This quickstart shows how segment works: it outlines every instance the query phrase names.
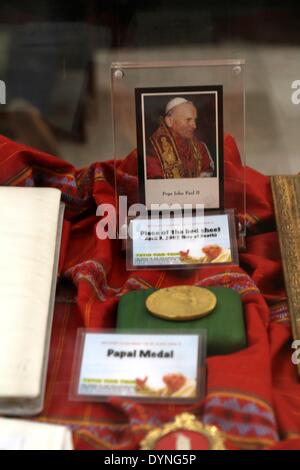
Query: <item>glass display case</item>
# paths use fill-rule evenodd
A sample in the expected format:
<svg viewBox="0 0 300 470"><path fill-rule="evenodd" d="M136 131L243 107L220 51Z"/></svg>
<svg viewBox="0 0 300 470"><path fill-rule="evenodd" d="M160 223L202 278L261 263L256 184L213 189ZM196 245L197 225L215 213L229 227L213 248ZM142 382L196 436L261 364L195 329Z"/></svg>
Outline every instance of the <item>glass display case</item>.
<svg viewBox="0 0 300 470"><path fill-rule="evenodd" d="M293 1L269 3L261 0L254 5L236 5L226 2L190 1L186 3L154 0L141 3L133 1L118 1L99 4L93 1L77 2L75 6L69 7L57 1L53 2L43 1L39 6L30 1L28 9L19 1L3 2L0 31L1 56L0 65L0 79L6 83L6 106L1 106L0 132L19 141L56 154L78 166L113 157L109 69L113 62L177 61L244 59L247 63L246 97L247 105L247 131L245 139L248 164L267 174L297 172L298 126L299 106L292 96L297 90L291 86L299 79L298 50L300 40L297 20L299 7Z"/></svg>
<svg viewBox="0 0 300 470"><path fill-rule="evenodd" d="M186 0L119 0L104 2L90 0L74 2L2 0L1 5L0 36L0 186L57 188L65 207L58 266L47 302L51 307L56 283L53 323L46 328L42 383L43 400L36 416L28 418L31 448L50 444L58 448L71 448L71 434L75 449L102 449L116 457L119 450L139 449L157 441L160 450L195 450L219 445L234 449L300 449L299 360L298 316L300 301L298 222L299 192L300 49L299 3L258 0L253 4L237 5L230 1ZM16 232L15 244L4 222L0 228L0 245L4 253L4 237L14 245L2 255L0 285L2 304L0 319L11 324L11 338L4 327L0 333L3 354L0 361L8 360L7 375L11 375L9 339L24 362L15 364L18 379L32 369L32 362L24 360L26 345L21 341L22 331L31 342L28 318L34 323L33 302L39 318L38 289L50 244L35 269L35 277L21 272L33 297L28 297L21 284L14 285L15 258L30 267L36 261L42 230L50 232L50 212L44 204L34 224L31 214L25 228L20 215L20 204L1 198L1 210ZM211 224L203 231L207 244L199 246L193 227L187 227L196 251L192 253L186 233L180 233L182 245L174 247L173 238L164 238L164 250L157 249L156 256L195 265L193 269L165 269L162 262L151 269L136 269L149 255L148 245L133 251L130 270L121 235L119 196L127 196L126 218L128 207L142 202L146 208L157 203L203 204ZM11 420L17 403L11 394L0 418L0 448L26 448L22 420ZM92 392L105 389L106 402L70 398L73 362L84 357L82 384ZM199 361L208 370L207 381L203 381L203 401L196 400L198 356L201 344L182 334L185 320L189 322L187 335L197 336L198 327L205 330L208 360ZM172 400L167 406L134 400L135 395L185 397L192 393L193 406L178 408ZM76 353L76 336L79 331L97 331L86 357ZM45 429L45 440L36 438L41 424L59 425L59 439L54 445L48 425ZM234 258L229 247L221 246L219 234L225 232L228 240L236 230L240 243L234 245ZM23 322L12 321L12 305L17 298ZM28 250L18 230L21 223L27 242L32 231L35 237ZM133 329L137 323L142 334L126 337L129 323ZM187 357L195 358L193 376L188 377ZM0 396L8 377L0 366ZM230 215L230 224L216 218L219 210ZM200 308L200 289L209 305ZM151 310L151 296L158 297L157 308ZM147 243L154 235L142 226ZM43 336L37 333L31 343L42 342ZM161 331L172 332L177 333L166 340ZM99 364L106 364L105 374L98 373ZM184 423L184 432L178 432L178 423ZM174 320L175 307L181 310Z"/></svg>

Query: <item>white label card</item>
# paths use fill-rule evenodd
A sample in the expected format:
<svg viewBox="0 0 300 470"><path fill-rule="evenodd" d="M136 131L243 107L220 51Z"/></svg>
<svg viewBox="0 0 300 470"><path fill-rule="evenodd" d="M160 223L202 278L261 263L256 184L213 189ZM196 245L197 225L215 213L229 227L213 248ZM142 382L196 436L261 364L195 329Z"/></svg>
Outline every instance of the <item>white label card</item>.
<svg viewBox="0 0 300 470"><path fill-rule="evenodd" d="M199 382L199 356L201 336L197 335L143 334L115 334L86 332L84 338L77 391L78 396L88 396L111 397L116 396L155 399L196 399Z"/></svg>
<svg viewBox="0 0 300 470"><path fill-rule="evenodd" d="M135 219L131 221L132 226L131 231L135 236L132 241L132 267L160 266L185 266L224 263L229 263L234 261L234 257L231 242L229 222L228 214L214 214L200 218L200 222L196 222L192 217L185 219L176 218L172 219Z"/></svg>
<svg viewBox="0 0 300 470"><path fill-rule="evenodd" d="M22 436L15 435L11 436L0 436L0 451L5 450L23 450L24 448L24 437Z"/></svg>

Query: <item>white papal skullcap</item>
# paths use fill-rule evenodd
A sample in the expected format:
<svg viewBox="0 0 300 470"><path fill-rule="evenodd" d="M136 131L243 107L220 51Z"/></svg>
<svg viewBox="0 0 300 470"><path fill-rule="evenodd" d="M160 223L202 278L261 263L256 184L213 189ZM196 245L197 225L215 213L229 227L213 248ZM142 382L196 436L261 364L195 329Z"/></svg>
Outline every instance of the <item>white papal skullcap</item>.
<svg viewBox="0 0 300 470"><path fill-rule="evenodd" d="M176 97L174 98L168 102L166 106L165 113L166 114L175 107L184 103L186 103L189 101L184 98L180 97Z"/></svg>

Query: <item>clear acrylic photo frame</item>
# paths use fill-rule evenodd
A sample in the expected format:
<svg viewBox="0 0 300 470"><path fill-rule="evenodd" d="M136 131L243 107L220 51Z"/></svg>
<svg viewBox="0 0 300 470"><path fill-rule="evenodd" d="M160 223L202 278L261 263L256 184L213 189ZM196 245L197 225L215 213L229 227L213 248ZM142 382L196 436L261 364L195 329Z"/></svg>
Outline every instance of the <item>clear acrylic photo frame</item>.
<svg viewBox="0 0 300 470"><path fill-rule="evenodd" d="M142 158L139 154L136 159L128 157L138 148L137 133L137 115L135 94L137 89L158 88L182 88L221 86L223 98L223 133L226 141L220 144L224 148L223 159L225 154L223 181L224 195L222 207L218 209L231 209L235 210L238 237L240 246L246 234L246 196L245 173L245 61L241 59L234 60L209 60L165 62L142 62L138 63L120 62L111 64L112 105L115 169L116 203L118 207L118 196L127 196L129 204L141 202L139 190L140 185L137 159ZM231 152L227 150L228 136L232 136L239 152L241 164L237 171L232 172Z"/></svg>

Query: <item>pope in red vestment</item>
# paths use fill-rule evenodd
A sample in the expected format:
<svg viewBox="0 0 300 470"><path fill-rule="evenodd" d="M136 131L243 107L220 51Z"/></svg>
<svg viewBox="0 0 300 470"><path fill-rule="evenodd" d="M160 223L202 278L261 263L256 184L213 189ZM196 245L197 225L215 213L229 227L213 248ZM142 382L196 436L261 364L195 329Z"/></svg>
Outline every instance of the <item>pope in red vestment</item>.
<svg viewBox="0 0 300 470"><path fill-rule="evenodd" d="M180 97L175 97L167 104L165 116L161 118L160 126L152 135L149 140L146 151L147 155L147 175L148 179L165 178L179 178L210 177L214 175L214 162L205 143L199 140L195 135L197 115L197 110L192 102Z"/></svg>

